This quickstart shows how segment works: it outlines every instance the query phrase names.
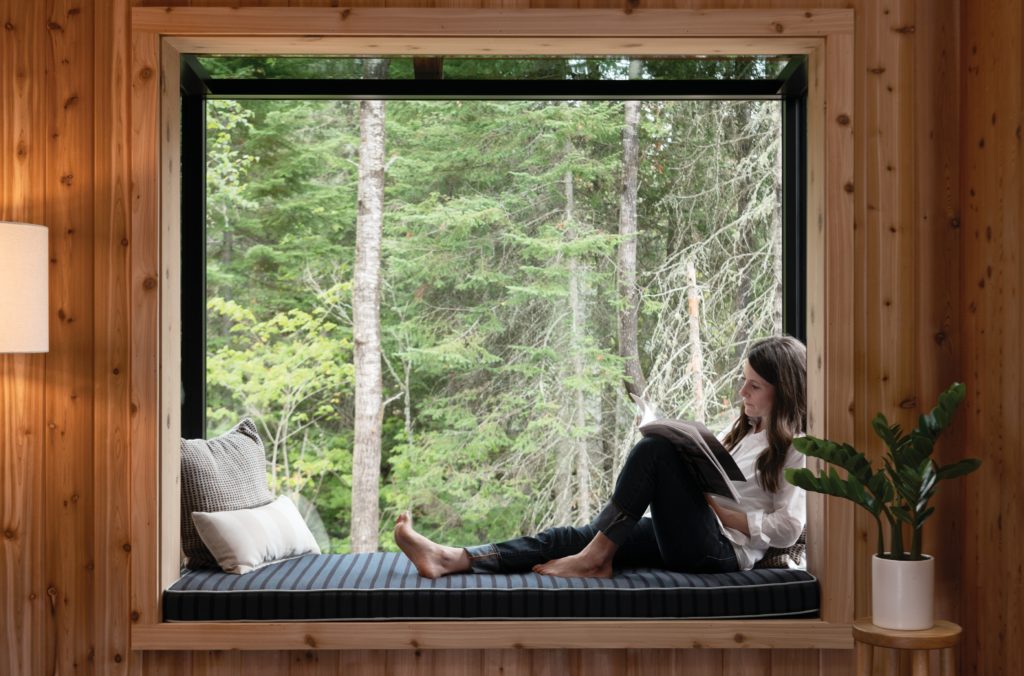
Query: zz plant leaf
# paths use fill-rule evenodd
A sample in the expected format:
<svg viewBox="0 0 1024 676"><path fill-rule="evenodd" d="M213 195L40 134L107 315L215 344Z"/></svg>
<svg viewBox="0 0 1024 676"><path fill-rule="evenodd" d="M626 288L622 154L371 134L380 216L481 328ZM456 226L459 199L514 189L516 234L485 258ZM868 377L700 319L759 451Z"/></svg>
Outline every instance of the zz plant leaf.
<svg viewBox="0 0 1024 676"><path fill-rule="evenodd" d="M939 467L932 458L935 441L952 420L957 408L964 398L966 389L962 383L954 383L939 396L937 405L928 413L920 416L917 427L906 434L898 423L890 425L884 414L878 413L871 421L872 429L885 445L886 453L882 458L882 468L876 471L867 457L852 446L810 436L793 439L793 445L801 453L825 461L830 467L821 469L817 475L809 469L786 468L784 475L788 482L806 490L847 499L867 510L876 521L878 557L902 560L923 560L921 539L924 523L935 511L929 504L941 481L963 476L978 469L981 463L980 459L970 458ZM911 537L910 550L906 552L903 543L903 523L910 527ZM891 553L885 551L883 518L890 531ZM847 478L840 477L835 468L847 471Z"/></svg>

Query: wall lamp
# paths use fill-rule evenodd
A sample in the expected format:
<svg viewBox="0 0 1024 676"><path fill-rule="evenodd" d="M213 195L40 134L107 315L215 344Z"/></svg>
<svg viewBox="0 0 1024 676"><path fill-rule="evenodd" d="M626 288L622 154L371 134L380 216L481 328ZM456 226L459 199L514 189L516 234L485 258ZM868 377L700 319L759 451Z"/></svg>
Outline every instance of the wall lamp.
<svg viewBox="0 0 1024 676"><path fill-rule="evenodd" d="M49 264L48 241L48 229L44 226L16 222L0 221L0 353L44 353L49 351L48 317L49 313L49 291L48 272Z"/></svg>

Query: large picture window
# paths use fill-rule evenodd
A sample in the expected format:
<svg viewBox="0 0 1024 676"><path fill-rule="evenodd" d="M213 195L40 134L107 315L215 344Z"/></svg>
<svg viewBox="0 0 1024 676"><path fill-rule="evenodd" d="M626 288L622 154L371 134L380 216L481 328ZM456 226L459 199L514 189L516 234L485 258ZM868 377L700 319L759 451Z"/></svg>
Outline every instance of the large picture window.
<svg viewBox="0 0 1024 676"><path fill-rule="evenodd" d="M805 338L803 172L804 58L664 59L413 59L184 58L182 220L183 436L214 436L247 415L256 420L267 447L268 473L276 491L299 494L321 516L323 541L334 551L350 550L354 453L356 334L363 315L354 308L361 212L361 162L374 142L381 148L379 306L371 320L378 328L381 372L379 437L379 532L387 532L397 511L412 509L423 532L453 541L490 541L556 524L586 521L602 502L636 433L627 387L636 387L668 413L702 420L720 430L736 415L736 385L743 351L756 338L784 332ZM369 139L365 101L373 101L381 121Z"/></svg>

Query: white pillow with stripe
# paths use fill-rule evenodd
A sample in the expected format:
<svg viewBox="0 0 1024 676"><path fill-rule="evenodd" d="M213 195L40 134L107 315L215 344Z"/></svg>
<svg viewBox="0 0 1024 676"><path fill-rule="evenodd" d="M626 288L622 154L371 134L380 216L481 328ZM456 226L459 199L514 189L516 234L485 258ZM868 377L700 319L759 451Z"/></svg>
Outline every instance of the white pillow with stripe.
<svg viewBox="0 0 1024 676"><path fill-rule="evenodd" d="M292 501L286 496L281 496L269 504L257 508L212 512L192 512L192 518L201 539L216 559L219 566L227 573L244 574L271 563L307 554L321 554L320 549L314 537Z"/></svg>

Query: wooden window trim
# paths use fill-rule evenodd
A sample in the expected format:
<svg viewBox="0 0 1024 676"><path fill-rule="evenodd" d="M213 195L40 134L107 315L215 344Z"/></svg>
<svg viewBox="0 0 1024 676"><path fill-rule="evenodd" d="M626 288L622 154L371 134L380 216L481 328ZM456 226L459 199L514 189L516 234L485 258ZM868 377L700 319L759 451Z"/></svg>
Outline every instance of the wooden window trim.
<svg viewBox="0 0 1024 676"><path fill-rule="evenodd" d="M131 203L132 486L131 644L134 650L258 649L525 648L780 648L847 649L852 648L854 519L852 504L809 494L809 570L821 581L821 620L476 621L231 623L225 622L161 623L161 593L179 577L180 478L179 431L180 398L179 57L181 53L290 54L479 54L622 55L803 54L808 55L807 194L808 427L811 434L852 441L854 288L853 181L853 10L848 10L468 9L374 8L133 8L131 43L132 198Z"/></svg>

